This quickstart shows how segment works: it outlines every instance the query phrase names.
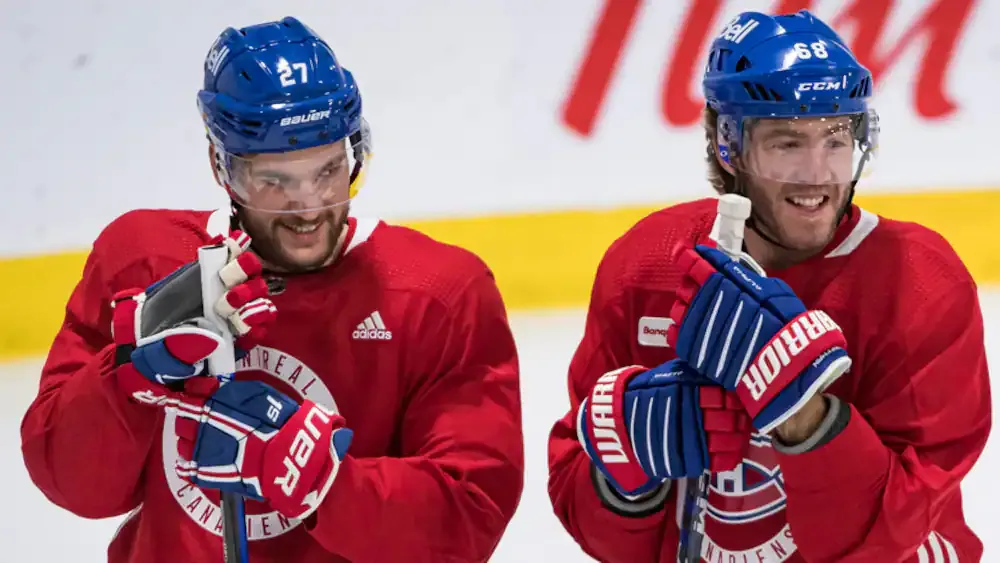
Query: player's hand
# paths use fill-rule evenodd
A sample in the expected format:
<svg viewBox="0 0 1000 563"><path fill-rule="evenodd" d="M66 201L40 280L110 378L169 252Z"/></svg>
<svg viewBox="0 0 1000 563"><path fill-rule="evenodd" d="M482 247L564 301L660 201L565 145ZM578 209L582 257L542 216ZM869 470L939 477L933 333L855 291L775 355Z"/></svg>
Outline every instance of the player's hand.
<svg viewBox="0 0 1000 563"><path fill-rule="evenodd" d="M258 500L265 500L276 510L288 518L303 519L313 513L329 491L353 437L352 431L344 427L344 418L307 399L301 404L260 381L233 381L219 387L213 379L204 378L190 387L207 386L201 393L212 392L206 396L186 394L167 408L175 408L179 460L176 468L177 474L200 487L236 493Z"/></svg>
<svg viewBox="0 0 1000 563"><path fill-rule="evenodd" d="M844 349L846 341L838 325L823 311L809 311L785 282L758 274L753 263L736 262L714 247L700 246L679 252L675 260L685 275L670 316L676 322L668 332L668 341L678 355L700 374L737 393L757 429L765 435L793 415L813 396L826 388L850 368L851 360Z"/></svg>
<svg viewBox="0 0 1000 563"><path fill-rule="evenodd" d="M678 359L649 370L641 366L628 366L603 375L580 406L577 414L578 436L587 455L612 486L626 496L640 495L653 489L665 480L700 476L705 470L723 471L732 469L742 460L750 442L751 426L743 407L735 396L696 373Z"/></svg>
<svg viewBox="0 0 1000 563"><path fill-rule="evenodd" d="M112 333L116 347L116 379L131 397L138 402L154 404L168 392L167 386L204 373L206 358L222 343L221 336L210 321L204 318L200 273L197 261L192 261L145 289L131 289L118 292L113 299ZM219 274L228 290L215 306L215 311L230 323L238 352L249 350L264 334L266 327L276 316L276 309L269 299L265 281L260 276L263 267L256 256L246 251L251 239L237 230L229 237L218 237L213 243L224 243L229 249L229 261Z"/></svg>

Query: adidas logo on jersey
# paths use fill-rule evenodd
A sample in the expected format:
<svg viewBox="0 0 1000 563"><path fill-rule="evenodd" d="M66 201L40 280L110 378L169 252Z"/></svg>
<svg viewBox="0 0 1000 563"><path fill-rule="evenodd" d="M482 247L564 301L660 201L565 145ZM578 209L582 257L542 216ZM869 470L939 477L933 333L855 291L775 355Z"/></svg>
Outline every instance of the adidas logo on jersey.
<svg viewBox="0 0 1000 563"><path fill-rule="evenodd" d="M365 318L363 322L358 324L356 328L352 333L352 337L357 340L392 340L392 335L391 331L387 330L379 312L375 311Z"/></svg>

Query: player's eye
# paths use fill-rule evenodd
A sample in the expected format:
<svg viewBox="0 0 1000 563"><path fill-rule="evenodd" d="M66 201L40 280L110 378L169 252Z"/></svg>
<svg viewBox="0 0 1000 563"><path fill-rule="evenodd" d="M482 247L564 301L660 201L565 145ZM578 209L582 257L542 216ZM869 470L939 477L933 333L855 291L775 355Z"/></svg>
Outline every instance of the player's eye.
<svg viewBox="0 0 1000 563"><path fill-rule="evenodd" d="M258 177L254 183L258 190L274 190L282 188L282 182L278 178L272 177Z"/></svg>
<svg viewBox="0 0 1000 563"><path fill-rule="evenodd" d="M792 150L802 147L801 142L797 140L792 140L790 139L788 140L775 141L773 147L779 150Z"/></svg>

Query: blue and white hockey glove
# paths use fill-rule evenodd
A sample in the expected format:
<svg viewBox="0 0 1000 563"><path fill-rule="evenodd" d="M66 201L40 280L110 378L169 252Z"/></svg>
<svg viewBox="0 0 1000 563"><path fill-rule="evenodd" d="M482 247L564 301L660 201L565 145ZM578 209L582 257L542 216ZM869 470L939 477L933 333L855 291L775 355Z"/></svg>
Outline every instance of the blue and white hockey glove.
<svg viewBox="0 0 1000 563"><path fill-rule="evenodd" d="M130 289L115 293L113 300L112 336L116 345L116 377L119 384L136 402L157 405L168 393L167 385L182 384L187 379L204 373L206 358L223 342L212 324L204 318L199 264L192 261L145 289ZM230 236L212 242L225 243L229 249L229 261L219 274L229 291L215 306L216 313L229 321L234 333L238 350L249 350L264 334L267 325L276 318L276 308L269 299L266 284L261 276L262 266L256 256L244 251L249 247L250 239L238 230Z"/></svg>
<svg viewBox="0 0 1000 563"><path fill-rule="evenodd" d="M675 350L694 370L727 389L735 391L760 432L766 434L793 415L815 394L821 392L850 368L851 360L844 348L847 343L838 325L822 310L809 311L786 283L779 279L764 277L759 267L748 255L738 263L716 248L701 245L681 251L675 259L685 275L670 316L676 322L668 332L668 341Z"/></svg>
<svg viewBox="0 0 1000 563"><path fill-rule="evenodd" d="M700 476L705 470L722 471L734 468L743 458L750 441L751 424L736 396L699 375L678 359L649 370L641 366L630 366L606 373L598 379L591 393L580 405L577 416L578 438L591 461L614 488L627 497L641 495L652 490L665 480Z"/></svg>
<svg viewBox="0 0 1000 563"><path fill-rule="evenodd" d="M353 437L353 432L346 428L343 417L309 400L300 404L261 381L233 381L220 386L213 379L205 378L196 384L207 388L194 395L186 393L166 406L175 409L179 460L175 469L178 475L200 487L236 493L257 500L265 500L276 510L288 518L304 519L313 513L329 492ZM209 396L201 395L214 389Z"/></svg>

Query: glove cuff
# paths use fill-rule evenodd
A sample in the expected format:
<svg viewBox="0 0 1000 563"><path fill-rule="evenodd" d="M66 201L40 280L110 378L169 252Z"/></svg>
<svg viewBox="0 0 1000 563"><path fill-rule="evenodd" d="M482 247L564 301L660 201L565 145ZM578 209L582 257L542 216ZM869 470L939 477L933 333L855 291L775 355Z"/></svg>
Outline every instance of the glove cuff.
<svg viewBox="0 0 1000 563"><path fill-rule="evenodd" d="M590 473L595 492L604 507L617 515L629 518L643 518L656 513L663 509L668 495L672 487L672 482L668 480L660 483L649 492L639 495L625 495L616 490L596 466L590 463Z"/></svg>
<svg viewBox="0 0 1000 563"><path fill-rule="evenodd" d="M843 431L847 426L850 420L851 409L837 397L829 395L822 395L828 406L827 413L813 434L800 444L786 445L776 435L772 439L772 446L777 452L788 455L795 455L809 452L818 448L829 442Z"/></svg>

